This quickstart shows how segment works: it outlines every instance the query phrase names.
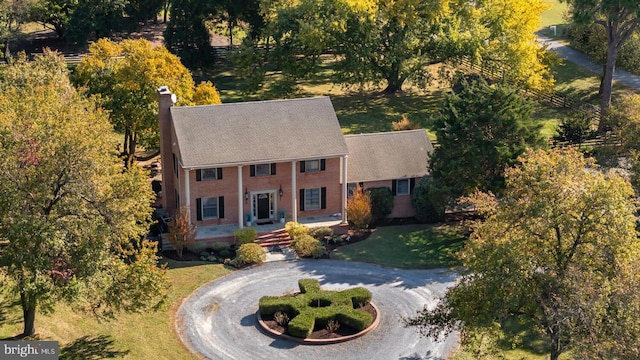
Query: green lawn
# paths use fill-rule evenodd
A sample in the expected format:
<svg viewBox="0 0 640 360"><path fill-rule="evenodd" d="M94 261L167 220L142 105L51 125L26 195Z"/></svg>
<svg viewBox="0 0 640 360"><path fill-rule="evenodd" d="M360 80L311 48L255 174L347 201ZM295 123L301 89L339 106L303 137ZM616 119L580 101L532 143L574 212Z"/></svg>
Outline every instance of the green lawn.
<svg viewBox="0 0 640 360"><path fill-rule="evenodd" d="M56 312L50 315L38 314L36 318L36 330L40 339L60 341L61 359L98 359L109 358L169 360L180 359L194 359L193 355L181 344L174 331L174 314L181 300L198 287L231 271L222 265L195 263L180 264L175 262L169 262L170 268L168 275L171 285L167 307L156 312L141 314L122 314L114 320L100 321L86 314L80 313L62 305L56 307ZM11 299L0 295L0 339L8 338L20 333L22 329L21 311L17 302L12 304Z"/></svg>
<svg viewBox="0 0 640 360"><path fill-rule="evenodd" d="M331 258L336 259L373 263L387 266L411 269L422 269L448 267L456 265L453 254L461 249L467 237L460 227L445 225L436 226L430 225L404 225L402 226L390 226L378 227L366 240L338 248L331 254Z"/></svg>

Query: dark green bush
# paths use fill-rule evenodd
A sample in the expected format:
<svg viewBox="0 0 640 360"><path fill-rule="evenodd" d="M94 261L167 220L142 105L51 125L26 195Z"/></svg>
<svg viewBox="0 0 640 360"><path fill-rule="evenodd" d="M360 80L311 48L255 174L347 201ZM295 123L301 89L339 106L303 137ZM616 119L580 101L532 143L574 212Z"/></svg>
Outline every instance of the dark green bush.
<svg viewBox="0 0 640 360"><path fill-rule="evenodd" d="M391 214L394 205L393 194L390 188L386 187L380 187L374 188L367 189L369 196L371 205L372 221L375 222L385 219L389 215Z"/></svg>
<svg viewBox="0 0 640 360"><path fill-rule="evenodd" d="M309 232L309 235L319 240L323 240L326 238L324 237L329 237L333 236L334 232L332 228L326 227L318 227L316 228L311 228Z"/></svg>
<svg viewBox="0 0 640 360"><path fill-rule="evenodd" d="M412 203L415 213L415 218L419 221L425 223L434 223L442 220L444 216L449 196L449 188L445 186L438 180L431 177L424 177L415 186L412 196Z"/></svg>

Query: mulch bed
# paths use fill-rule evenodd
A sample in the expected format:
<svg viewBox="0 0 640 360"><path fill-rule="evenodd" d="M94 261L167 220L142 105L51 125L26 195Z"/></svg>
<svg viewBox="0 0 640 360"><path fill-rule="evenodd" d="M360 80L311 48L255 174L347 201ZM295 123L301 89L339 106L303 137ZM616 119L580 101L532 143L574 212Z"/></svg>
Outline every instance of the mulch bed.
<svg viewBox="0 0 640 360"><path fill-rule="evenodd" d="M353 335L360 332L352 328L344 325L342 325L334 332L329 332L326 328L319 329L315 329L307 339L331 339L346 336ZM275 332L287 334L286 329L280 325L273 319L263 319L262 320L265 325ZM374 308L371 304L367 304L356 309L368 312L373 316L374 322L377 317L377 313Z"/></svg>

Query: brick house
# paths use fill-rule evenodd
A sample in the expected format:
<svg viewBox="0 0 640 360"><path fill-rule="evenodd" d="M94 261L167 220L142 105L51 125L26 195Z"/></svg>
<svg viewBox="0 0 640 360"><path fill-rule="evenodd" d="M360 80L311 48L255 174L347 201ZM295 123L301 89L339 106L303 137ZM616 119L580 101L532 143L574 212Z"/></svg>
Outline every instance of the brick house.
<svg viewBox="0 0 640 360"><path fill-rule="evenodd" d="M343 135L330 99L323 97L182 107L174 106L175 98L165 86L159 89L159 113L161 160L163 183L162 207L171 215L181 206L186 206L193 223L198 227L198 241L222 236L211 229L226 227L230 229L242 228L249 221L253 224L277 223L282 215L289 221L332 217L338 222L346 222L345 208L349 188L360 181L366 187L391 186L397 194L393 216L413 216L410 201L410 190L417 179L428 174L427 164L428 155L432 148L424 130L348 136Z"/></svg>
<svg viewBox="0 0 640 360"><path fill-rule="evenodd" d="M358 184L365 190L378 187L386 187L390 188L394 197L394 205L393 210L389 217L396 218L413 217L415 213L411 204L411 195L416 182L428 174L428 165L429 154L433 151L433 147L424 129L416 130L349 135L345 136L349 153L348 174L348 194L351 194Z"/></svg>

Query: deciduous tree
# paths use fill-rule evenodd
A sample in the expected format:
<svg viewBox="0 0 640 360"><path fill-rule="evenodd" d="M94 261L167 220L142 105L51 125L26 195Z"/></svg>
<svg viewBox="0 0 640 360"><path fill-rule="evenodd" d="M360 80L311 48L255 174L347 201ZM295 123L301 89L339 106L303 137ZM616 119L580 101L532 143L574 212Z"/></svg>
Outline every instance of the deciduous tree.
<svg viewBox="0 0 640 360"><path fill-rule="evenodd" d="M147 40L124 40L120 44L103 38L89 47L89 53L78 66L75 73L75 80L78 85L88 87L89 93L99 95L105 108L109 110L116 130L124 134L124 145L123 154L127 163L131 163L138 143L150 148L156 148L158 140L157 101L157 87L166 85L177 95L178 105L192 105L196 99L198 104L221 103L215 87L209 82L201 83L196 89L190 71L181 63L179 58L161 46L154 48Z"/></svg>
<svg viewBox="0 0 640 360"><path fill-rule="evenodd" d="M476 223L470 241L460 253L462 264L460 281L448 291L442 302L433 309L425 309L407 323L418 327L425 334L436 336L442 331L460 330L463 343L468 343L477 335L501 334L513 342L518 335L500 331L507 322L520 322L529 324L545 338L552 360L557 360L560 354L570 348L587 349L589 343L600 349L623 349L627 346L637 349L636 340L629 340L629 334L636 334L640 321L620 307L625 300L630 309L636 309L640 300L640 294L627 291L628 284L636 288L638 281L632 270L638 263L640 244L636 231L635 205L631 185L615 172L601 172L594 161L573 150L534 151L530 150L519 159L520 164L506 171L506 187L501 197L478 192L469 199L486 217L484 221ZM619 320L630 326L628 331L619 326L605 324ZM613 353L600 352L607 358Z"/></svg>
<svg viewBox="0 0 640 360"><path fill-rule="evenodd" d="M57 302L64 301L94 313L109 314L122 310L137 311L157 306L164 298L166 291L165 271L157 266L156 244L141 240L148 230L152 194L144 173L137 166L125 170L116 154L112 128L104 111L76 91L69 81L67 67L62 57L48 52L30 62L22 57L0 70L0 193L0 241L5 242L0 255L0 270L8 281L2 285L19 295L24 317L24 336L34 335L36 311L53 311Z"/></svg>
<svg viewBox="0 0 640 360"><path fill-rule="evenodd" d="M168 230L168 239L177 253L179 258L182 259L183 249L195 243L196 230L194 225L190 222L188 209L186 206L182 206L169 223Z"/></svg>
<svg viewBox="0 0 640 360"><path fill-rule="evenodd" d="M386 94L401 91L405 81L424 88L432 78L428 65L468 56L474 61L497 68L508 78L525 87L538 88L548 87L551 83L547 64L532 32L537 29L541 11L545 8L542 0L527 1L523 0L469 2L452 0L404 0L400 1L382 0L355 1L345 0L316 1L312 0L302 0L295 2L275 1L263 2L265 25L261 40L266 41L267 59L292 84L296 79L313 77L319 70L320 56L328 52L335 56L335 81L342 84L359 86L384 85ZM252 56L253 52L243 48L243 53ZM252 61L247 66L261 66ZM245 69L245 73L255 75Z"/></svg>
<svg viewBox="0 0 640 360"><path fill-rule="evenodd" d="M607 46L606 57L600 90L601 100L600 104L603 115L605 116L611 104L612 93L613 77L618 56L619 51L633 33L638 31L640 24L640 2L631 0L566 0L570 5L570 11L574 20L578 23L594 23L601 26L605 29ZM605 129L604 124L606 123L602 122L598 129L602 133Z"/></svg>
<svg viewBox="0 0 640 360"><path fill-rule="evenodd" d="M348 222L351 228L358 230L366 229L370 224L372 220L371 202L368 193L364 192L359 185L354 193L353 192L352 198L348 199L346 209Z"/></svg>

